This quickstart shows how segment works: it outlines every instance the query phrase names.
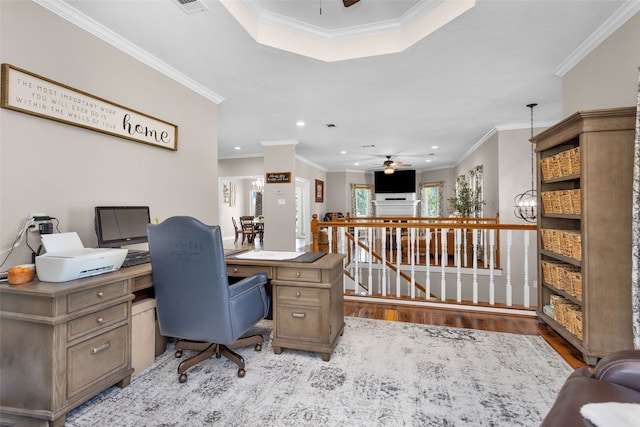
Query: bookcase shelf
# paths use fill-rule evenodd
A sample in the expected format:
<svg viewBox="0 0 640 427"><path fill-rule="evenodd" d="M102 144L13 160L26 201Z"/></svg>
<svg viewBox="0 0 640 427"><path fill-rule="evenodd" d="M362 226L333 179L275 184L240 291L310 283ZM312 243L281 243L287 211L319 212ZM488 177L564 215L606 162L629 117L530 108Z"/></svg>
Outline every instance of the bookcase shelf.
<svg viewBox="0 0 640 427"><path fill-rule="evenodd" d="M540 320L548 325L580 351L586 363L594 365L599 358L616 351L633 348L631 312L631 199L633 179L633 155L636 107L579 111L532 138L536 150L538 178L538 269L541 284L538 289L538 315ZM581 298L576 297L543 279L542 262L558 263L581 274ZM571 193L580 190L579 213L546 212L542 200L542 193L558 195ZM550 250L549 237L555 232L576 237L580 256L569 256ZM559 310L570 315L556 319L543 311L546 305L556 306L546 311L557 316ZM574 165L563 164L561 169L558 162L570 160ZM550 167L554 173L549 176Z"/></svg>

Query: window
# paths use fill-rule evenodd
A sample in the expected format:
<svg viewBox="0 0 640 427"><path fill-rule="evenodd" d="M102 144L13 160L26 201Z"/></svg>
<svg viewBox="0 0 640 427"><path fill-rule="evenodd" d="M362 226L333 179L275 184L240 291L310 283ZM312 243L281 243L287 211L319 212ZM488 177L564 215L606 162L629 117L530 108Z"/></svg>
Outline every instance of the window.
<svg viewBox="0 0 640 427"><path fill-rule="evenodd" d="M365 217L374 216L372 204L373 196L373 186L361 184L351 184L351 197L352 203L351 210L351 214L356 217Z"/></svg>
<svg viewBox="0 0 640 427"><path fill-rule="evenodd" d="M419 199L421 200L420 207L420 217L443 217L443 212L442 207L444 182L440 182L430 183L421 183L419 186Z"/></svg>

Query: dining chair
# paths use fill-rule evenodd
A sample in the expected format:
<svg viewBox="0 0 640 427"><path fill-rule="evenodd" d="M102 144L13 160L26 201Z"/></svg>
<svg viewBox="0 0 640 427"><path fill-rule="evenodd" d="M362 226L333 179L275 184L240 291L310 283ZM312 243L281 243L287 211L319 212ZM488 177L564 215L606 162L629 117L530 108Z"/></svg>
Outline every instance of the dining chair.
<svg viewBox="0 0 640 427"><path fill-rule="evenodd" d="M240 221L243 237L242 243L245 243L245 237L248 243L253 243L255 238L256 232L254 225L254 220L253 216L241 216Z"/></svg>

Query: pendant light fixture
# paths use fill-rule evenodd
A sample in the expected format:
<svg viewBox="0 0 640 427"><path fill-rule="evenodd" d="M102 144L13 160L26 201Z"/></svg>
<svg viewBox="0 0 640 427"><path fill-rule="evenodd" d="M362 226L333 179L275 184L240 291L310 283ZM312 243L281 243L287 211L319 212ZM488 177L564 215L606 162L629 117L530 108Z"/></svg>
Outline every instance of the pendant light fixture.
<svg viewBox="0 0 640 427"><path fill-rule="evenodd" d="M515 216L527 222L534 223L537 221L537 194L534 183L534 145L531 141L531 188L523 193L516 195L514 199L514 212ZM531 112L531 138L533 138L533 109L538 103L532 103L527 105Z"/></svg>

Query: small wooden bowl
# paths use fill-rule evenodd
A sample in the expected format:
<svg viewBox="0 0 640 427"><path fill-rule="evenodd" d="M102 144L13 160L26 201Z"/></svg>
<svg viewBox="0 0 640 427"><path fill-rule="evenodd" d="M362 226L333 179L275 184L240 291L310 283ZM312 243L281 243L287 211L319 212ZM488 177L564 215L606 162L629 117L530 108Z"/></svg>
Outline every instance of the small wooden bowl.
<svg viewBox="0 0 640 427"><path fill-rule="evenodd" d="M8 277L7 277L9 285L17 285L29 282L29 281L33 280L35 273L35 264L22 264L24 265L19 265L12 268L8 271Z"/></svg>

